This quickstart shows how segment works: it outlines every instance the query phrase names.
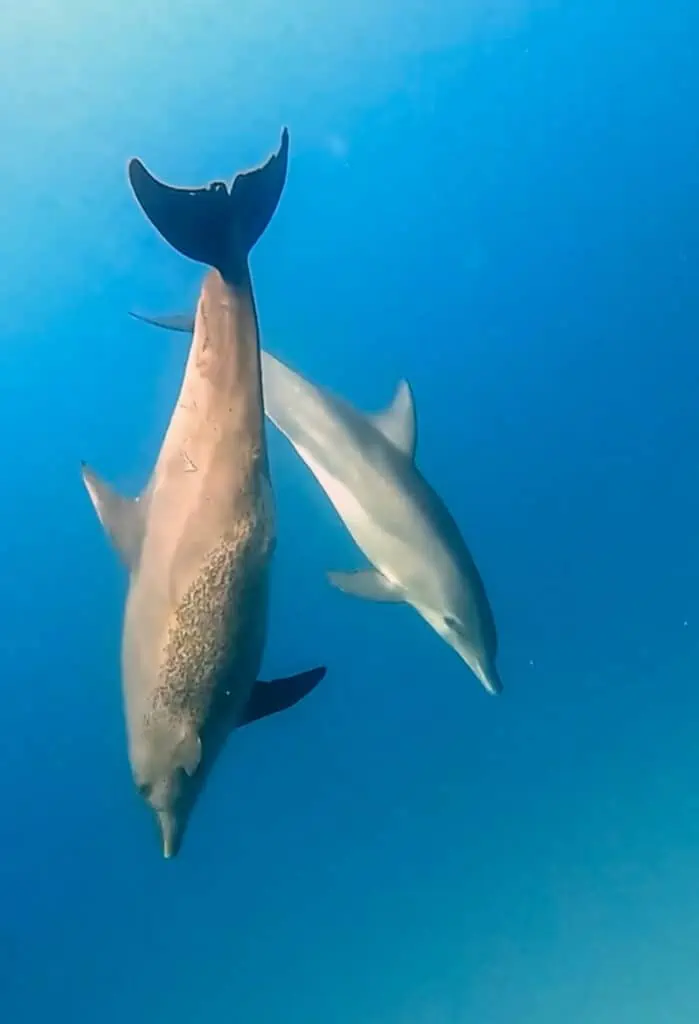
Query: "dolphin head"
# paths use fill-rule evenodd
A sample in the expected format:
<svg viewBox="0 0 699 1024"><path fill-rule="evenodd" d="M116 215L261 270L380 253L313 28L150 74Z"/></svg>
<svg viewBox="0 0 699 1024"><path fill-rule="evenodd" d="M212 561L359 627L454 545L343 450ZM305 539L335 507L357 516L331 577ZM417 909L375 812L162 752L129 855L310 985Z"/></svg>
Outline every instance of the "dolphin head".
<svg viewBox="0 0 699 1024"><path fill-rule="evenodd" d="M146 778L141 774L137 779L137 787L141 795L153 811L160 835L164 858L174 857L179 851L193 802L193 794L187 792L192 788L193 782L181 768L177 767L170 771L162 771L150 778Z"/></svg>
<svg viewBox="0 0 699 1024"><path fill-rule="evenodd" d="M480 635L481 630L474 630L460 617L450 614L440 616L441 621L435 627L442 637L459 655L469 667L488 692L494 695L500 694L503 688L495 662L495 651L487 649L491 646L484 644Z"/></svg>
<svg viewBox="0 0 699 1024"><path fill-rule="evenodd" d="M448 645L461 657L488 692L494 695L500 694L503 688L495 662L496 644L494 625L489 622L482 623L472 615L457 614L452 611L436 612L430 610L418 609L422 615Z"/></svg>
<svg viewBox="0 0 699 1024"><path fill-rule="evenodd" d="M137 755L132 760L134 780L140 794L153 811L160 834L163 854L166 858L173 858L179 851L192 809L200 792L209 768L209 758L202 764L201 745L195 734L182 727L173 733L157 730L146 737L141 736Z"/></svg>

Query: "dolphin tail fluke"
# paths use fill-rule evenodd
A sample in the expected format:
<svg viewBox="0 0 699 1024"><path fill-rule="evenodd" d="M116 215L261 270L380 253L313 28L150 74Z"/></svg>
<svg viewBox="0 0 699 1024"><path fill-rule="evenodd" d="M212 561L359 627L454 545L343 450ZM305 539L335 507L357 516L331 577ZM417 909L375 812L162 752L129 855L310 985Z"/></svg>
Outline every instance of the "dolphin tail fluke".
<svg viewBox="0 0 699 1024"><path fill-rule="evenodd" d="M229 281L235 281L245 269L248 254L264 231L276 210L285 182L288 163L289 135L285 127L278 151L259 167L237 174L229 191L223 182L215 182L204 188L190 189L172 187L153 177L137 157L128 162L128 175L133 192L145 215L156 229L175 249L188 258L215 268Z"/></svg>

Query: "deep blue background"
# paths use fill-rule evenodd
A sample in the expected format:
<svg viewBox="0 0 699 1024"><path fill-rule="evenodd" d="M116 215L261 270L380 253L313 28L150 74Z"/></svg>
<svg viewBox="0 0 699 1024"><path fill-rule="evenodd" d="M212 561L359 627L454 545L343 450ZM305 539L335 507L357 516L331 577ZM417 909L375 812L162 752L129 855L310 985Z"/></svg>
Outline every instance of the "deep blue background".
<svg viewBox="0 0 699 1024"><path fill-rule="evenodd" d="M2 486L0 549L0 1017L4 1022L348 1024L695 1024L699 1017L699 695L699 204L699 8L694 0L439 0L365 0L346 6L313 0L166 0L98 6L89 0L25 0L3 14L0 35L0 423ZM130 322L126 310L169 311L193 304L202 271L169 250L143 220L125 184L125 161L136 153L165 180L197 185L258 162L277 145L282 123L291 128L289 181L279 212L251 257L265 345L304 374L371 410L387 404L399 375L409 376L417 398L420 466L459 519L488 587L499 625L504 696L493 700L411 609L354 602L326 586L324 570L362 564L324 495L286 443L270 429L280 534L265 672L284 674L323 660L331 667L323 687L294 711L236 734L211 779L178 859L166 864L128 773L118 676L119 628L125 580L81 486L80 458L130 494L145 483L177 392L187 341Z"/></svg>

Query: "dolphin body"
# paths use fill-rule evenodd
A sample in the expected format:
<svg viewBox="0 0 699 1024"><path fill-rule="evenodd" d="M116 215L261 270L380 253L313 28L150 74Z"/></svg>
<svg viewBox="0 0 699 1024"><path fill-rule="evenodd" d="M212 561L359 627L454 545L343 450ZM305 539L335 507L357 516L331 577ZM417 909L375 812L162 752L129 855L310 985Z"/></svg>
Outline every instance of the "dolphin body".
<svg viewBox="0 0 699 1024"><path fill-rule="evenodd" d="M237 175L230 190L222 183L198 190L173 189L154 179L138 160L131 161L128 172L133 192L150 222L179 252L211 265L200 292L191 345L180 394L149 482L142 495L133 501L119 496L83 463L83 479L98 516L129 570L121 650L122 678L130 762L135 784L156 815L165 857L176 855L193 806L222 746L232 729L291 706L312 690L326 673L323 667L270 683L257 681L266 636L269 568L274 545L274 506L269 474L262 401L258 326L247 256L274 213L286 178L289 137L285 129L279 151L259 168Z"/></svg>
<svg viewBox="0 0 699 1024"><path fill-rule="evenodd" d="M263 350L261 355L265 413L288 440L319 482L354 540L373 567L353 572L329 572L329 581L343 592L374 601L404 602L412 606L463 659L490 694L499 694L503 689L496 666L497 634L493 613L480 575L457 525L445 505L417 468L415 460L417 430L415 404L408 381L400 380L390 406L381 412L369 415L309 381ZM186 314L153 317L131 314L149 323L177 331L191 331L192 318Z"/></svg>

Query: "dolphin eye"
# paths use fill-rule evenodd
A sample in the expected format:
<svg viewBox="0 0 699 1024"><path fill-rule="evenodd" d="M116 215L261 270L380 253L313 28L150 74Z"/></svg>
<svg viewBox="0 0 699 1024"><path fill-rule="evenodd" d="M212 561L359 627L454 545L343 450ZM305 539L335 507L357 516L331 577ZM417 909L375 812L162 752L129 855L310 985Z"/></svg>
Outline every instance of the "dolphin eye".
<svg viewBox="0 0 699 1024"><path fill-rule="evenodd" d="M460 627L460 623L452 616L446 615L443 620L445 627L449 630L458 631Z"/></svg>
<svg viewBox="0 0 699 1024"><path fill-rule="evenodd" d="M138 791L143 798L148 799L151 793L152 789L151 783L147 782L143 782L138 785Z"/></svg>

